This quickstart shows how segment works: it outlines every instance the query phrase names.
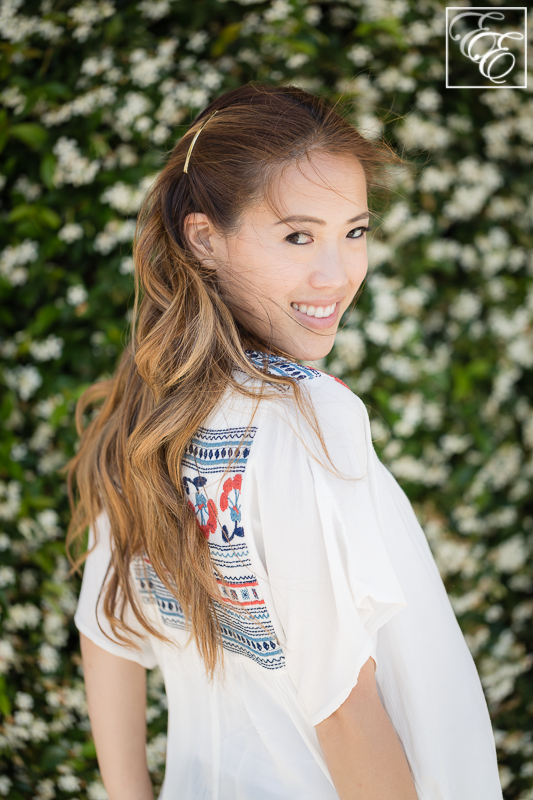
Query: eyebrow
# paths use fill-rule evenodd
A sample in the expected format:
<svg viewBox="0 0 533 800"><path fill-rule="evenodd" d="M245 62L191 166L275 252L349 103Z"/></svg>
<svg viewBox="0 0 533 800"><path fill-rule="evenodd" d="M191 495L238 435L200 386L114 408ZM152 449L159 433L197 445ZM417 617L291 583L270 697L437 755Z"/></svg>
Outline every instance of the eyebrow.
<svg viewBox="0 0 533 800"><path fill-rule="evenodd" d="M311 217L297 215L293 215L278 221L275 225L292 223L296 222L301 223L307 222L322 225L328 224L323 220ZM350 224L365 218L370 218L370 212L367 211L351 219L347 220L346 224Z"/></svg>

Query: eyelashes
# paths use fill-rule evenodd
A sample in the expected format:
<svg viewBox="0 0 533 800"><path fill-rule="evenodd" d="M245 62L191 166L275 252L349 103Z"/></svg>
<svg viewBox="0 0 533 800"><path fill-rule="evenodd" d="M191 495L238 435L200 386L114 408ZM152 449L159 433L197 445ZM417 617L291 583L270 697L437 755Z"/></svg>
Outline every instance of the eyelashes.
<svg viewBox="0 0 533 800"><path fill-rule="evenodd" d="M373 230L373 226L364 226L356 228L351 230L357 231L361 231L365 233L370 231ZM358 238L362 238L362 233L361 236L353 237L346 236L348 237L346 238L353 238L357 239ZM351 233L352 231L348 232Z"/></svg>
<svg viewBox="0 0 533 800"><path fill-rule="evenodd" d="M359 227L352 229L349 233L346 238L359 239L363 238L363 234L373 230L373 226L359 226ZM302 236L312 238L312 235L306 232L301 231L299 232L294 232L285 237L285 241L287 241L292 244L298 245L307 244L306 242L301 242L293 241L294 237ZM349 236L349 234L356 231L361 231L361 234L358 236Z"/></svg>

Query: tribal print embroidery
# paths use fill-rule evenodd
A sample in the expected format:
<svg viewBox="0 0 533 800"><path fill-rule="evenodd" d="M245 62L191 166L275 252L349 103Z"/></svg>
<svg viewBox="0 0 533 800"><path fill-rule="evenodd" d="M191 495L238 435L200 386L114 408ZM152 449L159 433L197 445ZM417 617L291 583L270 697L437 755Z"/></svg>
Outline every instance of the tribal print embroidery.
<svg viewBox="0 0 533 800"><path fill-rule="evenodd" d="M268 373L282 375L287 375L298 380L312 379L321 375L321 371L309 366L304 366L287 360L281 357L267 354L257 351L247 349L246 354L250 361L252 361L257 368L264 369L265 358L268 362Z"/></svg>
<svg viewBox="0 0 533 800"><path fill-rule="evenodd" d="M257 428L244 428L218 429L199 428L182 461L182 478L190 507L195 511L198 526L206 537L210 548L213 565L223 578L226 584L217 577L222 598L215 603L225 649L237 655L248 657L265 669L277 669L284 666L285 660L257 581L252 569L241 513L241 493L243 476ZM157 604L163 624L187 631L188 625L183 611L173 595L169 593L157 576L150 562L146 558L135 565L137 584L144 601ZM220 480L231 460L231 467L220 487Z"/></svg>

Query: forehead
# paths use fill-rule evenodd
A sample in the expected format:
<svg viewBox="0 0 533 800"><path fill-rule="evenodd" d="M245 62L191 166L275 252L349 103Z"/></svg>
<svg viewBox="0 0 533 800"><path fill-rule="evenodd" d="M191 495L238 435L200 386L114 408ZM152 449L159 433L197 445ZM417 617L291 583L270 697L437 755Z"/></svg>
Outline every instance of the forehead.
<svg viewBox="0 0 533 800"><path fill-rule="evenodd" d="M316 154L285 167L271 182L265 199L255 210L261 218L276 216L277 219L292 215L302 215L318 217L327 222L338 222L356 214L367 210L367 194L365 173L360 163L355 157L324 154Z"/></svg>

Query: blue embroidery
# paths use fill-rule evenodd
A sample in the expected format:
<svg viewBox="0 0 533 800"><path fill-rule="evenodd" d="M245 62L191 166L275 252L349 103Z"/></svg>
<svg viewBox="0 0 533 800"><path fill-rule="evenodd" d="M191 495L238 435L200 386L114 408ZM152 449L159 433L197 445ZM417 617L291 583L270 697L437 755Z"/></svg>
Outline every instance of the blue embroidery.
<svg viewBox="0 0 533 800"><path fill-rule="evenodd" d="M264 369L264 364L268 362L267 372L270 374L287 375L298 380L312 379L320 376L324 373L316 369L308 366L303 366L295 362L289 361L279 356L271 355L259 351L251 350L245 350L247 357L260 369Z"/></svg>
<svg viewBox="0 0 533 800"><path fill-rule="evenodd" d="M182 463L182 479L187 494L192 498L189 502L196 514L198 525L208 540L213 566L223 578L227 585L217 578L222 598L214 603L221 630L224 649L237 655L247 657L267 670L284 667L285 659L274 629L256 577L253 572L241 516L241 496L242 478L257 428L208 429L201 427L197 432L185 454ZM190 630L181 606L159 579L147 558L137 560L134 566L139 591L145 602L157 603L163 624L172 628ZM215 494L220 488L216 475L226 475L219 498Z"/></svg>

